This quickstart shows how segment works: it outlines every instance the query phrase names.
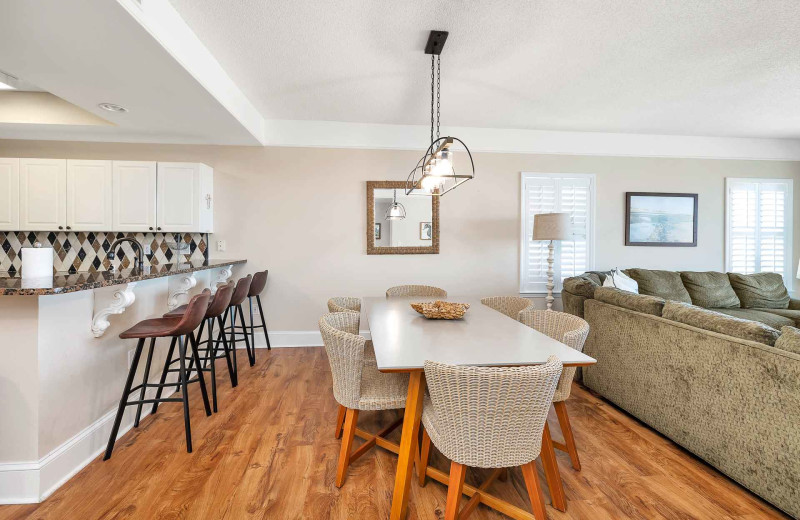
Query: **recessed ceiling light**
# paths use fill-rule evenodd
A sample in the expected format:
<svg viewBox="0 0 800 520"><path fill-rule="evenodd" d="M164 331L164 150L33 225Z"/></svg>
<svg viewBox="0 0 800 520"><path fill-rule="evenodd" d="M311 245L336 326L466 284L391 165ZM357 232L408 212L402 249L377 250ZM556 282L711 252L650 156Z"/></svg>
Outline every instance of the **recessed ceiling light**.
<svg viewBox="0 0 800 520"><path fill-rule="evenodd" d="M107 111L119 113L123 113L128 112L128 109L119 105L111 103L99 103L98 107Z"/></svg>

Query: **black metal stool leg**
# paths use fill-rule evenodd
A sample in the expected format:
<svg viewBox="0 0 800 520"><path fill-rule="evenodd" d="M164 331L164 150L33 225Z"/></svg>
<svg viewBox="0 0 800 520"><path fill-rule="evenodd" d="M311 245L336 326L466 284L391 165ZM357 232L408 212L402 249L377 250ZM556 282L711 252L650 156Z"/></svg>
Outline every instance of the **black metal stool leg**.
<svg viewBox="0 0 800 520"><path fill-rule="evenodd" d="M256 299L259 312L261 320L261 325L263 328L267 344L268 350L271 350L271 346L267 328L265 320L265 316L263 310L260 298L260 295L256 295Z"/></svg>
<svg viewBox="0 0 800 520"><path fill-rule="evenodd" d="M125 409L130 391L144 344L145 338L140 338L138 343L125 385L118 409L109 439L103 460L108 460L111 456Z"/></svg>
<svg viewBox="0 0 800 520"><path fill-rule="evenodd" d="M149 374L153 355L156 338L152 337L150 342L148 354L146 361L145 369L143 377L143 384L140 393L139 402L137 406L137 410L133 427L138 428L141 417L142 405L144 404L140 401L144 401L147 386L146 385L149 381Z"/></svg>
<svg viewBox="0 0 800 520"><path fill-rule="evenodd" d="M221 329L220 334L217 339L216 346L218 348L220 337L222 342L231 381L232 387L238 386L238 376L235 364L231 358L230 349L224 331L224 323L219 317L218 320Z"/></svg>
<svg viewBox="0 0 800 520"><path fill-rule="evenodd" d="M191 380L191 374L194 369L194 359L192 358L189 363L188 369L188 373ZM198 338L202 338L202 334L204 329L205 321L206 320L202 320L199 329ZM193 342L192 344L196 346L196 344L194 341L194 337L192 333L192 338ZM200 368L200 365L198 365L198 372Z"/></svg>
<svg viewBox="0 0 800 520"><path fill-rule="evenodd" d="M191 351L193 360L196 364L197 368L197 374L206 413L207 417L212 414L207 391L198 353L196 340L193 332L188 335L189 341L189 347Z"/></svg>
<svg viewBox="0 0 800 520"><path fill-rule="evenodd" d="M250 366L254 366L255 362L255 358L254 345L251 345L248 332L247 331L246 324L242 307L241 305L238 305L237 308L242 324L242 328L244 333L245 344Z"/></svg>
<svg viewBox="0 0 800 520"><path fill-rule="evenodd" d="M217 349L217 345L213 340L213 318L209 318L208 338L206 362L210 363L211 381L212 404L213 412L218 413L217 399L215 365Z"/></svg>
<svg viewBox="0 0 800 520"><path fill-rule="evenodd" d="M229 344L232 351L234 367L237 372L237 382L238 380L238 366L236 350L236 337L235 330L236 312L236 308L229 308L230 312L231 320L231 332Z"/></svg>
<svg viewBox="0 0 800 520"><path fill-rule="evenodd" d="M254 334L255 326L254 322L253 305L252 296L248 296L249 310L249 314L250 322L249 320L250 330L250 341L251 345L255 345L255 339Z"/></svg>
<svg viewBox="0 0 800 520"><path fill-rule="evenodd" d="M174 351L178 337L172 337L171 343L167 354L164 366L155 398L156 402L153 403L151 414L155 414L158 408L158 401L161 397L164 386ZM178 381L178 388L181 381Z"/></svg>
<svg viewBox="0 0 800 520"><path fill-rule="evenodd" d="M177 339L179 351L180 381L184 414L185 429L187 452L192 453L192 444L190 420L189 410L187 376L185 357L186 353L186 346L181 335Z"/></svg>

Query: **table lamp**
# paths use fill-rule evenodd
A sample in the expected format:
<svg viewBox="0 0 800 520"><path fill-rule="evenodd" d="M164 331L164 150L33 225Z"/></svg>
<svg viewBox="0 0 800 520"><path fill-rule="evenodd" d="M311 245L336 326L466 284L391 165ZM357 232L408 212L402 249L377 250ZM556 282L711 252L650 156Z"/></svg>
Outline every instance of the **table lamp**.
<svg viewBox="0 0 800 520"><path fill-rule="evenodd" d="M547 275L548 275L546 303L548 310L552 310L554 299L553 295L554 283L554 273L553 269L554 259L554 240L565 240L571 238L571 224L570 213L545 213L534 215L534 223L532 241L549 240L548 267Z"/></svg>

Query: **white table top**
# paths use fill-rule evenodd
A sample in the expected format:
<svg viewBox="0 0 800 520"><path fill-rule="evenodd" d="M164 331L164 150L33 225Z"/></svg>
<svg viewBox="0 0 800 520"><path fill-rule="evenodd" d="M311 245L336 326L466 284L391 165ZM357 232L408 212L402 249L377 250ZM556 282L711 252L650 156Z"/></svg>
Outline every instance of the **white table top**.
<svg viewBox="0 0 800 520"><path fill-rule="evenodd" d="M432 301L436 298L415 297L405 298L368 297L362 299L362 328L368 324L376 355L378 368L386 371L422 369L426 359L456 365L499 366L533 365L545 363L550 355L556 355L567 366L592 365L597 361L501 313L481 304L479 297L448 297L447 301L471 304L470 308L461 320L430 320L419 314L410 307L411 302Z"/></svg>

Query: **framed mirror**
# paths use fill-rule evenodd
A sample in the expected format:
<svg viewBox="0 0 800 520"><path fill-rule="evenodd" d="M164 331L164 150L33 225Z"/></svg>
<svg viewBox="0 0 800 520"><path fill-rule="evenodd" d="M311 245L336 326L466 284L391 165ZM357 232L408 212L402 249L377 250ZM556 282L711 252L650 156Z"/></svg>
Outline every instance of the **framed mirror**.
<svg viewBox="0 0 800 520"><path fill-rule="evenodd" d="M439 254L439 197L420 195L405 195L405 181L367 181L367 255L388 254Z"/></svg>

